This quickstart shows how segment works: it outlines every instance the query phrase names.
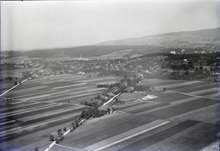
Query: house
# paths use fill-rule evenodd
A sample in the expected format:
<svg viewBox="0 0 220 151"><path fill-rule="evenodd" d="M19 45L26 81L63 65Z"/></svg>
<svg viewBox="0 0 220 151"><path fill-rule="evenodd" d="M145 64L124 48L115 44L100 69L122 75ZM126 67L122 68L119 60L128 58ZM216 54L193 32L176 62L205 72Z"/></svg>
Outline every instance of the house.
<svg viewBox="0 0 220 151"><path fill-rule="evenodd" d="M176 51L170 51L170 54L176 54Z"/></svg>

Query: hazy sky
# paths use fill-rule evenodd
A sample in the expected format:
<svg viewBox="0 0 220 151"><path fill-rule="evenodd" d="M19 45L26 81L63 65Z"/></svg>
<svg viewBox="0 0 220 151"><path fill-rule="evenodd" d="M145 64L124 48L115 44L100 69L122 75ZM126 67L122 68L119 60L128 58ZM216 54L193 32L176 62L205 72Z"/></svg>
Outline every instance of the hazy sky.
<svg viewBox="0 0 220 151"><path fill-rule="evenodd" d="M33 2L29 1L17 2L1 2L1 30L2 50L29 50L33 49L71 47L82 45L87 45L105 41L134 37L138 37L174 31L193 30L209 28L214 28L219 26L218 13L220 14L220 0L89 0L91 1L82 0L80 1L65 1L61 2L57 1L37 1Z"/></svg>

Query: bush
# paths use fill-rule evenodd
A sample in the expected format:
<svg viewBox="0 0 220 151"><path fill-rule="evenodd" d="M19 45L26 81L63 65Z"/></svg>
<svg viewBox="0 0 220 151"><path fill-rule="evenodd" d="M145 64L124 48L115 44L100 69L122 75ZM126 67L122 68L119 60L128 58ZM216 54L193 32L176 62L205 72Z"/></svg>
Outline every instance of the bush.
<svg viewBox="0 0 220 151"><path fill-rule="evenodd" d="M54 137L51 133L49 136L49 141L54 141Z"/></svg>
<svg viewBox="0 0 220 151"><path fill-rule="evenodd" d="M106 111L100 110L99 111L98 107L92 107L94 108L90 108L86 110L84 110L81 112L81 116L80 117L84 119L88 119L92 117L99 117L104 115L105 113L106 115Z"/></svg>

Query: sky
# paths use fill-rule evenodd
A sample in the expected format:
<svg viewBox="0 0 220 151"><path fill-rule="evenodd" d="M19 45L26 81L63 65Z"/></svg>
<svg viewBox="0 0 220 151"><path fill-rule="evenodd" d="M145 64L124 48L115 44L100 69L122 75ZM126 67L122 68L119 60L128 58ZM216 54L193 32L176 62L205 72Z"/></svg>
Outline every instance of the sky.
<svg viewBox="0 0 220 151"><path fill-rule="evenodd" d="M39 49L71 47L78 46L95 44L101 42L127 38L139 37L163 33L181 31L187 31L219 27L220 22L219 22L217 14L220 14L220 0L77 0L73 1L35 1L1 2L1 50L23 50L21 51Z"/></svg>

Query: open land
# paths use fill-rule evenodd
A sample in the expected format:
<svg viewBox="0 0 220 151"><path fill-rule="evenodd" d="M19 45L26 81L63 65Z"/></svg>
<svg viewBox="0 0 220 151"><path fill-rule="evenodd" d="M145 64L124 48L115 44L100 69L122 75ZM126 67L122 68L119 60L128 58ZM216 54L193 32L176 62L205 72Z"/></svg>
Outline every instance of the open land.
<svg viewBox="0 0 220 151"><path fill-rule="evenodd" d="M72 150L93 151L143 151L147 150L158 151L193 151L200 150L209 145L217 141L217 132L218 128L216 124L218 120L217 111L219 103L219 88L217 83L202 81L164 80L153 79L155 80L144 80L139 84L155 88L155 90L150 92L138 92L130 94L125 93L119 97L119 103L113 105L117 110L113 113L99 118L87 120L84 124L74 131L68 134L61 143L56 145L50 150L55 151L68 151ZM15 147L23 151L33 150L38 146L40 150L44 150L50 143L48 139L48 134L69 125L71 120L79 116L81 110L87 107L80 104L81 101L95 96L102 93L105 89L96 87L97 83L119 80L121 78L113 77L89 77L82 75L68 75L50 76L39 79L27 81L6 95L5 98L14 98L10 100L4 101L1 105L1 131L0 135L1 139L10 139L0 144L2 150L8 147ZM161 91L165 87L166 91Z"/></svg>
<svg viewBox="0 0 220 151"><path fill-rule="evenodd" d="M69 121L73 120L79 116L81 112L87 106L81 105L81 102L89 99L103 92L106 88L97 88L96 83L112 81L117 81L121 78L113 77L98 77L90 78L86 76L80 75L74 75L67 74L63 75L49 76L38 79L30 80L23 83L2 97L0 110L1 114L0 119L0 135L1 141L5 141L1 145L0 149L5 150L9 147L16 146L16 148L23 148L25 145L27 149L31 149L37 146L44 146L49 144L48 138L48 134L66 126L69 126ZM40 143L36 143L36 140L41 140Z"/></svg>

